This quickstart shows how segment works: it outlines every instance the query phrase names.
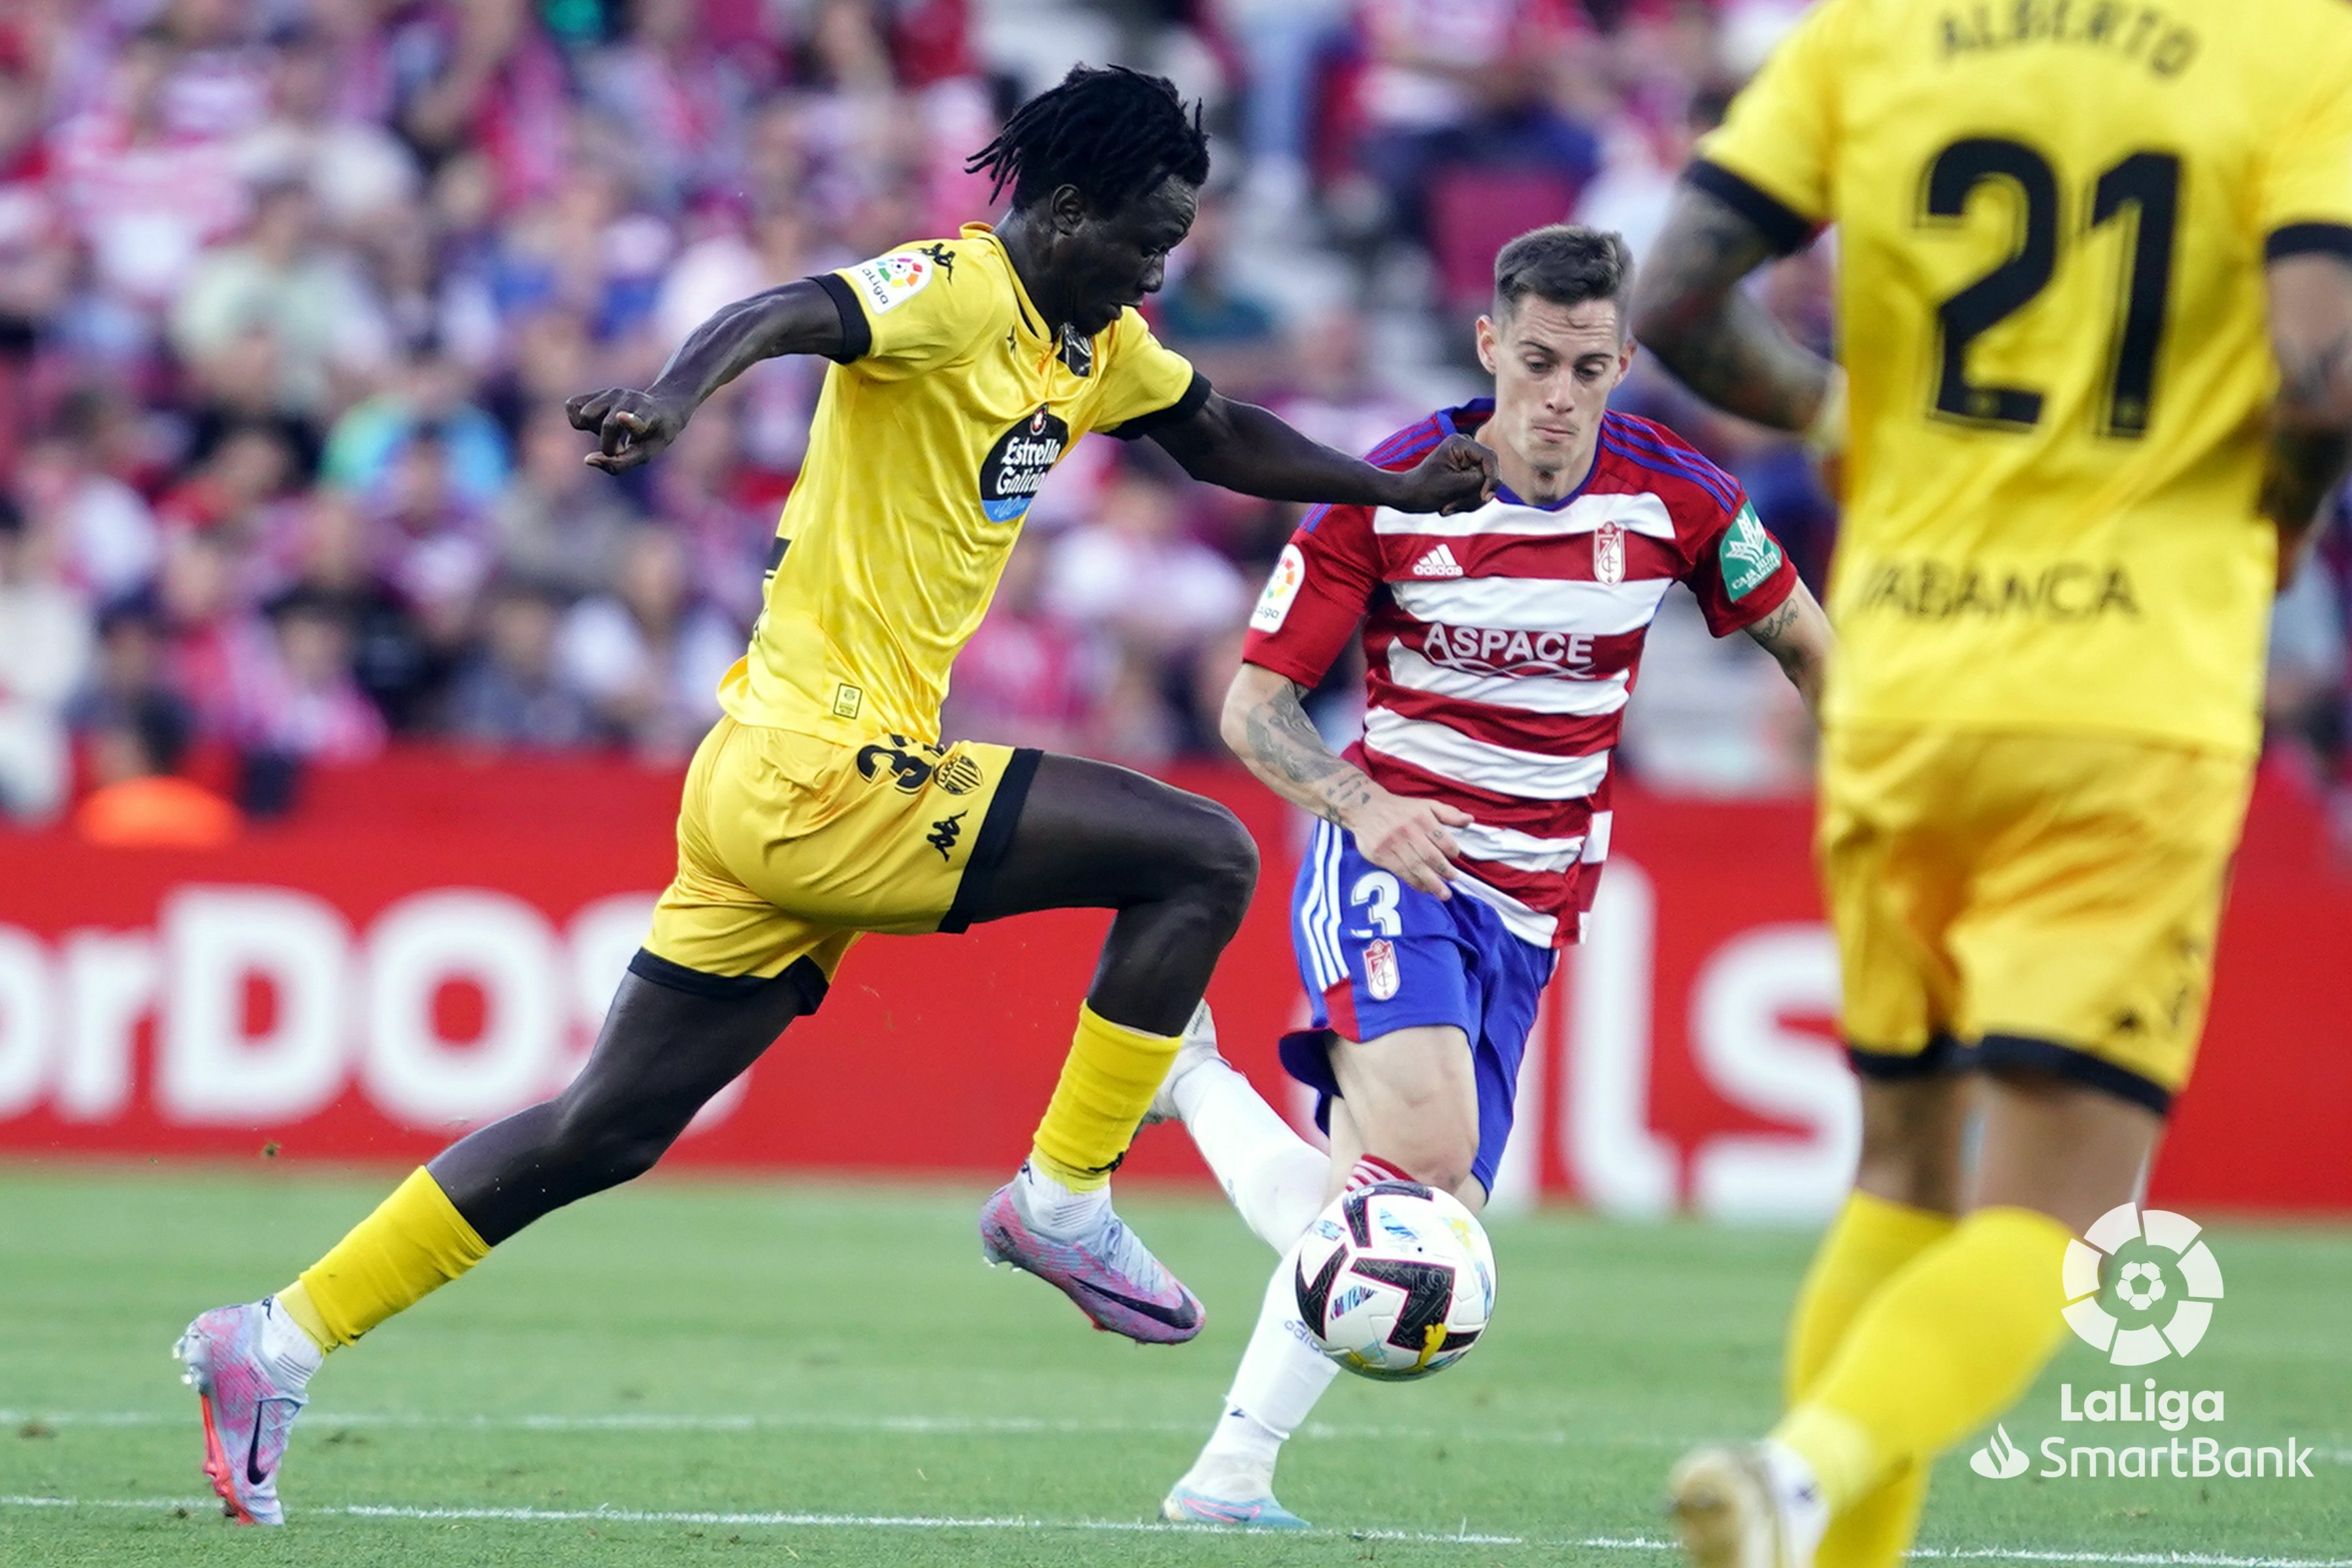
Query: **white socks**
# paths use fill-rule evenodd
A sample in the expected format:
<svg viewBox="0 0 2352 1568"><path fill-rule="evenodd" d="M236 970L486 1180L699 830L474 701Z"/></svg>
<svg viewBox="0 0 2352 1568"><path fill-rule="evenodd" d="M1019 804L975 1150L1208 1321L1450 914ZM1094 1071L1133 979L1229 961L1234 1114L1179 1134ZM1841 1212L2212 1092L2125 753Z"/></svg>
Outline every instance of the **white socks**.
<svg viewBox="0 0 2352 1568"><path fill-rule="evenodd" d="M1771 1480L1774 1504L1779 1508L1789 1542L1797 1562L1811 1563L1830 1521L1829 1507L1810 1465L1795 1450L1769 1438L1760 1445L1764 1466Z"/></svg>
<svg viewBox="0 0 2352 1568"><path fill-rule="evenodd" d="M1252 1230L1285 1258L1270 1279L1256 1324L1226 1399L1224 1411L1205 1447L1180 1485L1220 1500L1246 1503L1269 1496L1279 1447L1305 1421L1340 1370L1315 1343L1298 1312L1288 1251L1325 1206L1332 1173L1330 1157L1306 1142L1234 1068L1219 1058L1192 1067L1171 1087L1177 1109L1202 1154ZM1386 1180L1410 1179L1394 1164L1366 1155L1347 1174L1348 1190Z"/></svg>
<svg viewBox="0 0 2352 1568"><path fill-rule="evenodd" d="M1054 1238L1066 1240L1087 1237L1098 1228L1111 1204L1108 1184L1088 1192L1076 1192L1037 1169L1033 1163L1024 1163L1015 1179L1028 1219L1039 1231Z"/></svg>
<svg viewBox="0 0 2352 1568"><path fill-rule="evenodd" d="M259 1356L276 1385L287 1393L300 1394L324 1360L320 1349L272 1297L262 1303L264 1315L257 1349Z"/></svg>
<svg viewBox="0 0 2352 1568"><path fill-rule="evenodd" d="M1179 1113L1202 1156L1249 1227L1278 1253L1287 1251L1326 1205L1329 1157L1304 1141L1237 1070L1221 1059L1211 1058L1188 1070L1171 1089Z"/></svg>
<svg viewBox="0 0 2352 1568"><path fill-rule="evenodd" d="M1244 1502L1269 1495L1278 1448L1304 1422L1340 1369L1311 1342L1297 1310L1291 1268L1278 1266L1267 1288L1256 1324L1227 1397L1223 1415L1181 1485L1223 1500Z"/></svg>

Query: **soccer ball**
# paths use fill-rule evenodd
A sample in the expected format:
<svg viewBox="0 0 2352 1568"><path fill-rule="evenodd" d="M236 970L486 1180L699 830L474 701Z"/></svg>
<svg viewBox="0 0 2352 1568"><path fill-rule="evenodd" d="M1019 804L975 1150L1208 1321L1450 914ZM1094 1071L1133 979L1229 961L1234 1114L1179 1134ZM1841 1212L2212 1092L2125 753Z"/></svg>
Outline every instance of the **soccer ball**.
<svg viewBox="0 0 2352 1568"><path fill-rule="evenodd" d="M1452 1195L1417 1184L1391 1180L1345 1194L1318 1218L1288 1256L1299 1312L1324 1352L1344 1368L1371 1379L1402 1381L1429 1375L1463 1359L1485 1331L1495 1305L1496 1273L1490 1245L1477 1219Z"/></svg>

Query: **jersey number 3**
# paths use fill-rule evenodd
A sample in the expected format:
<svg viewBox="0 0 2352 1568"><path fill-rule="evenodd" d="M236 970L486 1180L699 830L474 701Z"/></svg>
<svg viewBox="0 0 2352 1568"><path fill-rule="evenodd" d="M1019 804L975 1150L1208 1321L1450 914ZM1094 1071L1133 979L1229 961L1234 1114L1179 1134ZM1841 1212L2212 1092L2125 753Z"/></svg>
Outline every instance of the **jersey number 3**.
<svg viewBox="0 0 2352 1568"><path fill-rule="evenodd" d="M1966 360L1973 340L2032 302L2054 275L2059 255L2062 205L2058 176L2042 154L2021 142L2000 138L1966 138L1946 147L1930 163L1924 184L1922 225L1948 226L1962 218L1977 186L2000 180L2015 187L2020 211L2015 247L2005 260L1938 306L1940 359L1932 402L1933 413L1981 428L2026 431L2040 421L2043 397L2032 388L1973 382ZM2134 440L2146 435L2165 319L2179 208L2181 161L2172 153L2142 151L2131 153L2101 174L2092 191L2088 229L2134 215L2100 416L2101 434Z"/></svg>

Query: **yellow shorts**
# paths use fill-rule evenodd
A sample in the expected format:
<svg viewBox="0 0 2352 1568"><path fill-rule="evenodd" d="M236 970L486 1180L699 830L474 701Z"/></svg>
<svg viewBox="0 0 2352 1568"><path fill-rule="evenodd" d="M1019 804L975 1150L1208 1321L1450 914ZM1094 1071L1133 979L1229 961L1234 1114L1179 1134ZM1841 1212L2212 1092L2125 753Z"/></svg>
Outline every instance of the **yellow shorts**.
<svg viewBox="0 0 2352 1568"><path fill-rule="evenodd" d="M1823 876L1842 955L1844 1032L1858 1072L1894 1079L1973 1065L2025 1067L2062 1073L2163 1112L2189 1075L2204 1018L2224 887L2251 791L2252 760L2116 736L1915 730L1871 725L1833 731L1825 742L1820 830Z"/></svg>
<svg viewBox="0 0 2352 1568"><path fill-rule="evenodd" d="M965 741L945 747L882 735L855 745L722 718L699 746L687 777L678 824L678 870L656 906L646 951L659 962L638 972L666 984L721 994L740 994L787 974L814 1006L850 945L864 932L910 933L966 929L974 900L1004 854L1039 759L1037 751Z"/></svg>

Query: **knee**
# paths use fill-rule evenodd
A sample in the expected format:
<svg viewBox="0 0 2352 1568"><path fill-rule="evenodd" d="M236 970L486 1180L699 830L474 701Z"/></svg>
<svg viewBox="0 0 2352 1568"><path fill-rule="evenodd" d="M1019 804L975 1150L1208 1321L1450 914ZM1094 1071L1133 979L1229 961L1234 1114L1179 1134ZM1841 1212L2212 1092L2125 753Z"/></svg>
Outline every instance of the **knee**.
<svg viewBox="0 0 2352 1568"><path fill-rule="evenodd" d="M1433 1125L1390 1140L1388 1150L1374 1150L1381 1158L1407 1172L1416 1182L1456 1194L1472 1180L1477 1148L1476 1130Z"/></svg>
<svg viewBox="0 0 2352 1568"><path fill-rule="evenodd" d="M1237 924L1254 895L1259 870L1259 853L1254 839L1231 810L1217 803L1202 801L1189 858L1202 897Z"/></svg>

